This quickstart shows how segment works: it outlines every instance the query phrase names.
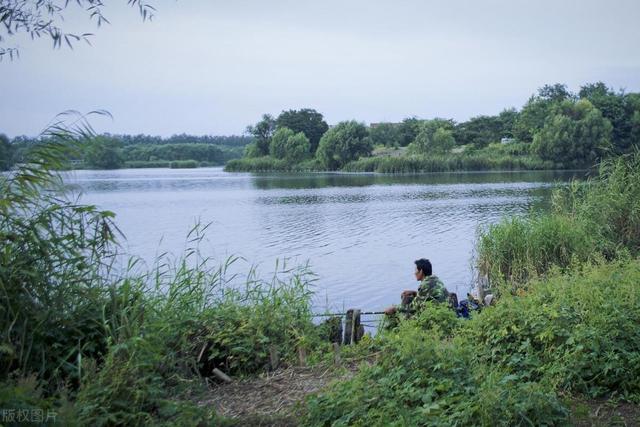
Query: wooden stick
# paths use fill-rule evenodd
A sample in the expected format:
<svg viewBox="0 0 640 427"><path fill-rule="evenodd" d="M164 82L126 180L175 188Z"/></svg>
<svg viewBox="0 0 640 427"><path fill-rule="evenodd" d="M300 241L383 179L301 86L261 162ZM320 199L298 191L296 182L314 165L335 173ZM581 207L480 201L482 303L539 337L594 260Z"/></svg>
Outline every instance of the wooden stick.
<svg viewBox="0 0 640 427"><path fill-rule="evenodd" d="M301 366L306 366L306 349L305 351L304 347L298 347L298 351L299 361Z"/></svg>
<svg viewBox="0 0 640 427"><path fill-rule="evenodd" d="M217 368L214 368L212 372L216 377L224 382L228 383L232 382L232 379L223 372Z"/></svg>
<svg viewBox="0 0 640 427"><path fill-rule="evenodd" d="M277 347L276 347L272 345L269 349L270 357L271 370L275 370L278 368L279 362L279 356Z"/></svg>

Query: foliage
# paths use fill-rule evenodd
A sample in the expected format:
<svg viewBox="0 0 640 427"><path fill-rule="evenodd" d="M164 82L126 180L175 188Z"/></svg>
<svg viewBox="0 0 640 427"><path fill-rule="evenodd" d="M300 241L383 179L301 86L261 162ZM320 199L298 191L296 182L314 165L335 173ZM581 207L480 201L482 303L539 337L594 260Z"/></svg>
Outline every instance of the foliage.
<svg viewBox="0 0 640 427"><path fill-rule="evenodd" d="M279 128L290 128L295 134L302 132L307 138L310 144L310 148L308 152L315 154L320 140L322 136L329 128L322 115L322 114L313 109L306 108L298 110L290 110L284 111L276 118L276 126Z"/></svg>
<svg viewBox="0 0 640 427"><path fill-rule="evenodd" d="M279 127L274 133L271 139L269 149L269 153L271 157L278 159L285 159L287 153L286 148L288 139L295 135L294 131L286 127Z"/></svg>
<svg viewBox="0 0 640 427"><path fill-rule="evenodd" d="M578 393L593 397L614 395L629 399L639 399L640 317L640 295L636 289L640 274L640 264L637 260L610 264L588 266L569 275L555 275L547 280L531 283L526 293L502 295L495 307L486 308L467 322L446 315L442 307L430 307L424 318L405 321L395 330L381 334L376 339L382 350L373 364L364 364L352 379L336 383L327 390L307 399L306 425L490 425L568 425L568 413L558 396L567 393Z"/></svg>
<svg viewBox="0 0 640 427"><path fill-rule="evenodd" d="M163 138L145 135L120 135L104 134L94 138L96 143L108 141L105 147L100 147L96 153L95 145L90 141L82 146L80 153L70 157L70 160L80 160L84 156L94 157L93 163L104 163L111 156L112 160L108 162L119 167L168 167L170 161L179 160L192 160L214 166L222 165L229 160L241 157L244 148L250 145L253 138L233 136L210 136L174 135L168 138ZM42 143L47 143L46 137L37 138L17 137L11 141L12 157L8 159L11 165L18 162L23 162L31 148ZM97 168L101 166L85 164L85 166Z"/></svg>
<svg viewBox="0 0 640 427"><path fill-rule="evenodd" d="M22 399L24 404L44 408L55 406L59 396L71 394L75 421L95 425L154 424L191 424L195 420L211 423L214 416L209 408L195 405L190 397L204 386L203 378L212 376L212 370L217 367L232 375L251 374L262 370L269 365L271 347L277 348L283 365L294 359L298 348L313 345L317 333L310 316L311 277L306 267L295 269L279 264L270 280L260 280L253 268L244 276L228 275L227 269L234 259L220 266L200 256L198 246L203 237L203 227L195 227L188 237L188 250L176 261L162 256L152 270L145 272L133 258L126 268L116 271L110 267L119 258L113 213L78 204L66 193L60 178L54 171L62 167L69 155L79 155L85 142L95 137L85 119L73 116L76 127L70 131L61 123L48 130L43 143L31 148L27 163L0 178L0 368L0 406ZM20 381L32 377L37 386L31 387L34 399L20 391ZM35 393L42 385L43 395Z"/></svg>
<svg viewBox="0 0 640 427"><path fill-rule="evenodd" d="M514 136L521 142L532 142L534 137L544 126L553 106L563 101L568 100L573 98L573 94L568 91L566 85L558 84L553 85L546 85L539 89L537 95L532 96L523 107L515 122L514 129Z"/></svg>
<svg viewBox="0 0 640 427"><path fill-rule="evenodd" d="M472 144L476 147L480 148L485 147L491 143L499 142L504 137L512 137L514 124L518 114L515 109L506 109L497 116L480 116L474 117L467 121L456 125L454 132L454 137L458 145Z"/></svg>
<svg viewBox="0 0 640 427"><path fill-rule="evenodd" d="M186 160L205 161L222 165L229 157L229 151L218 146L210 144L195 144L185 143L183 144L164 144L158 145L138 144L125 146L123 150L123 154L126 161L165 161Z"/></svg>
<svg viewBox="0 0 640 427"><path fill-rule="evenodd" d="M76 137L70 140L68 132L56 125L48 131L48 144L30 150L29 162L0 180L0 240L2 244L0 254L0 284L2 288L0 310L0 333L2 349L0 356L3 377L16 370L24 374L37 374L39 378L53 382L62 379L79 380L81 355L97 355L105 350L106 340L103 326L95 320L103 317L102 307L106 294L101 274L111 261L110 250L116 228L111 221L113 213L99 210L92 206L79 206L69 199L60 197L61 180L49 171L64 165L70 150L78 150L82 141L89 137L84 128L85 123L80 120L77 128L70 134Z"/></svg>
<svg viewBox="0 0 640 427"><path fill-rule="evenodd" d="M283 160L290 164L295 164L299 162L310 155L310 143L304 133L300 132L296 133L292 130L285 127L281 127L273 135L270 145L270 155L274 158Z"/></svg>
<svg viewBox="0 0 640 427"><path fill-rule="evenodd" d="M285 146L285 160L290 163L297 163L303 160L308 157L310 152L311 146L309 141L305 134L300 132L289 138Z"/></svg>
<svg viewBox="0 0 640 427"><path fill-rule="evenodd" d="M546 120L543 129L535 135L532 148L544 159L575 166L589 166L611 148L610 140L612 127L609 121L603 117L599 110L595 109L589 101L581 100L576 102L567 100L555 105Z"/></svg>
<svg viewBox="0 0 640 427"><path fill-rule="evenodd" d="M507 219L480 232L478 243L478 266L482 274L487 276L491 283L503 283L521 284L530 278L547 274L553 266L565 269L574 263L601 258L612 259L621 252L640 253L640 162L640 153L607 161L601 165L598 178L581 183L575 181L566 189L557 189L553 195L553 212L546 214L532 213L524 217Z"/></svg>
<svg viewBox="0 0 640 427"><path fill-rule="evenodd" d="M178 161L174 161L170 162L169 167L172 169L180 169L197 168L199 163L194 160L180 160Z"/></svg>
<svg viewBox="0 0 640 427"><path fill-rule="evenodd" d="M414 141L409 145L408 150L410 154L427 155L435 153L445 153L452 149L455 144L455 140L453 136L453 129L454 125L451 121L440 119L436 119L422 122L419 132Z"/></svg>
<svg viewBox="0 0 640 427"><path fill-rule="evenodd" d="M62 24L70 2L62 0L43 1L11 0L0 3L0 26L4 34L0 34L0 42L4 42L7 37L24 32L33 39L44 35L51 38L54 48L60 47L64 44L71 48L73 43L81 40L89 42L90 33L79 34L63 32ZM109 21L103 14L104 3L100 0L76 0L75 4L91 19L95 19L98 26ZM129 5L137 7L143 20L151 19L155 10L150 4L142 0L126 0ZM18 55L18 48L0 46L0 59L7 55L12 58Z"/></svg>
<svg viewBox="0 0 640 427"><path fill-rule="evenodd" d="M339 168L345 164L362 156L367 156L371 154L373 148L370 140L368 136L368 130L364 124L353 121L346 121L339 123L327 131L321 138L317 153L317 157L324 167L330 170L334 170Z"/></svg>
<svg viewBox="0 0 640 427"><path fill-rule="evenodd" d="M3 134L0 134L0 171L4 171L9 170L13 163L13 147L10 142L7 136Z"/></svg>
<svg viewBox="0 0 640 427"><path fill-rule="evenodd" d="M548 161L544 161L537 156L528 154L528 145L520 144L495 144L484 149L456 154L435 154L427 156L381 157L363 158L349 163L342 168L343 171L356 172L403 173L464 171L469 170L479 171L490 170L535 170L554 169L562 166Z"/></svg>
<svg viewBox="0 0 640 427"><path fill-rule="evenodd" d="M421 120L415 117L409 117L411 118L406 118L400 123L399 127L399 131L401 139L400 146L407 146L414 141L418 134L420 130L421 124Z"/></svg>
<svg viewBox="0 0 640 427"><path fill-rule="evenodd" d="M545 274L554 266L564 269L571 267L576 263L590 260L597 256L597 238L587 224L574 218L559 216L531 215L524 218L515 217L504 219L500 222L485 229L479 239L479 254L478 269L491 279L491 283L499 283L505 281L515 284L523 284L533 277Z"/></svg>
<svg viewBox="0 0 640 427"><path fill-rule="evenodd" d="M378 124L370 126L369 133L373 146L399 147L403 143L403 136L401 132L401 126L394 123L378 123Z"/></svg>
<svg viewBox="0 0 640 427"><path fill-rule="evenodd" d="M612 133L611 138L614 150L617 154L628 153L640 142L638 135L634 135L633 129L634 125L634 115L640 111L640 98L637 93L625 94L624 92L616 93L602 82L596 82L582 86L579 93L579 98L587 100L593 104L612 125Z"/></svg>
<svg viewBox="0 0 640 427"><path fill-rule="evenodd" d="M298 163L293 163L267 156L255 158L246 158L231 160L225 166L224 170L228 172L289 172L293 171L298 172L321 171L325 169L317 159L310 159L302 161Z"/></svg>
<svg viewBox="0 0 640 427"><path fill-rule="evenodd" d="M171 162L167 161L126 161L124 167L127 168L169 168Z"/></svg>
<svg viewBox="0 0 640 427"><path fill-rule="evenodd" d="M278 159L268 156L264 156L262 157L254 157L231 160L225 166L224 170L228 172L266 172L289 171L292 166L288 164L283 160Z"/></svg>
<svg viewBox="0 0 640 427"><path fill-rule="evenodd" d="M118 169L124 165L124 156L122 152L122 144L116 139L104 136L90 138L84 151L84 161L87 166L97 169Z"/></svg>
<svg viewBox="0 0 640 427"><path fill-rule="evenodd" d="M264 114L259 122L254 125L250 125L246 128L246 132L253 136L254 140L253 144L255 144L253 148L246 152L246 154L251 154L255 157L263 156L269 154L269 148L272 136L276 128L276 121L270 114Z"/></svg>

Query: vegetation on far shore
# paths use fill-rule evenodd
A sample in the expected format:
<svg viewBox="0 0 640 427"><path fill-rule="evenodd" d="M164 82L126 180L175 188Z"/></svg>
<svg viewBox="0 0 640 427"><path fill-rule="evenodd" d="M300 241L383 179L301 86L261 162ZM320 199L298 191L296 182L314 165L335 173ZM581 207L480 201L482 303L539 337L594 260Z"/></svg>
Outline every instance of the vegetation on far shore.
<svg viewBox="0 0 640 427"><path fill-rule="evenodd" d="M422 120L414 117L405 119L400 123L374 123L369 126L355 121L343 121L330 128L319 112L309 109L283 111L276 119L266 113L259 122L246 129L255 139L246 149L242 158L229 161L224 170L256 172L281 171L332 171L398 173L492 170L524 170L588 168L601 159L630 152L640 142L640 94L614 91L601 82L583 85L577 93L571 93L564 84L547 85L539 89L520 110L507 109L495 116L479 116L460 123L447 119Z"/></svg>
<svg viewBox="0 0 640 427"><path fill-rule="evenodd" d="M241 157L244 149L254 138L246 136L207 136L177 135L167 138L143 135L106 135L92 135L75 152L67 154L67 162L60 167L80 169L157 168L188 168L210 166L222 166L229 160ZM29 151L50 138L45 135L37 138L17 137L10 140L0 133L0 170L7 170L29 158Z"/></svg>

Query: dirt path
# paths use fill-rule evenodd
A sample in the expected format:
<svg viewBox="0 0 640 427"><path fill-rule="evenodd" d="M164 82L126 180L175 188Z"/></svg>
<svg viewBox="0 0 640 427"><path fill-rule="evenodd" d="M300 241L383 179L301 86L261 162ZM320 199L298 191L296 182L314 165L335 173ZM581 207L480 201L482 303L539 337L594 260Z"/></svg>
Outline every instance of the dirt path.
<svg viewBox="0 0 640 427"><path fill-rule="evenodd" d="M640 405L629 403L614 403L603 400L592 400L586 401L576 401L571 405L572 419L572 423L577 427L600 427L611 426L640 427Z"/></svg>
<svg viewBox="0 0 640 427"><path fill-rule="evenodd" d="M240 380L235 380L231 383L213 386L209 397L199 403L203 405L212 405L218 414L236 421L240 425L266 426L271 425L297 425L296 418L296 406L307 395L318 391L326 386L332 381L351 377L356 368L352 368L345 370L337 370L332 367L290 367L261 375L260 377Z"/></svg>

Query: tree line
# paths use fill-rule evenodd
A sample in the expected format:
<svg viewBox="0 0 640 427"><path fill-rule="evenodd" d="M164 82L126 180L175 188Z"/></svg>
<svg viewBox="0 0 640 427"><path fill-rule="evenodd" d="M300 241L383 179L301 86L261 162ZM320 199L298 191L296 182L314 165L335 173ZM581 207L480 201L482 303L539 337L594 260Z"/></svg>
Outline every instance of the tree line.
<svg viewBox="0 0 640 427"><path fill-rule="evenodd" d="M251 166L252 162L268 166L271 159L274 166L300 165L304 168L336 170L357 159L371 156L375 147L400 147L404 157L424 157L451 154L456 147L458 152L473 153L499 142L520 144L518 151L537 157L542 161L562 167L578 167L589 166L603 157L628 153L640 143L640 94L613 90L602 82L583 84L577 93L573 93L563 84L545 85L529 98L521 109L509 108L496 115L481 115L459 123L451 119L436 118L425 120L414 117L406 118L399 123L379 123L368 126L358 121L343 121L330 128L320 113L312 109L288 110L275 117L265 113L257 123L247 127L247 133L254 137L254 141L246 147L243 160L234 162L229 169L236 170Z"/></svg>
<svg viewBox="0 0 640 427"><path fill-rule="evenodd" d="M169 162L178 161L194 161L198 164L221 165L232 159L241 157L245 146L254 139L249 136L197 136L182 134L164 138L158 136L140 135L119 135L103 134L88 139L81 144L81 149L77 152L70 152L68 156L70 161L81 164L86 167L98 169L115 169L125 167L140 167L169 166ZM29 150L43 142L42 138L31 138L23 136L16 137L11 140L5 135L0 134L0 170L7 170L17 163L23 162Z"/></svg>

